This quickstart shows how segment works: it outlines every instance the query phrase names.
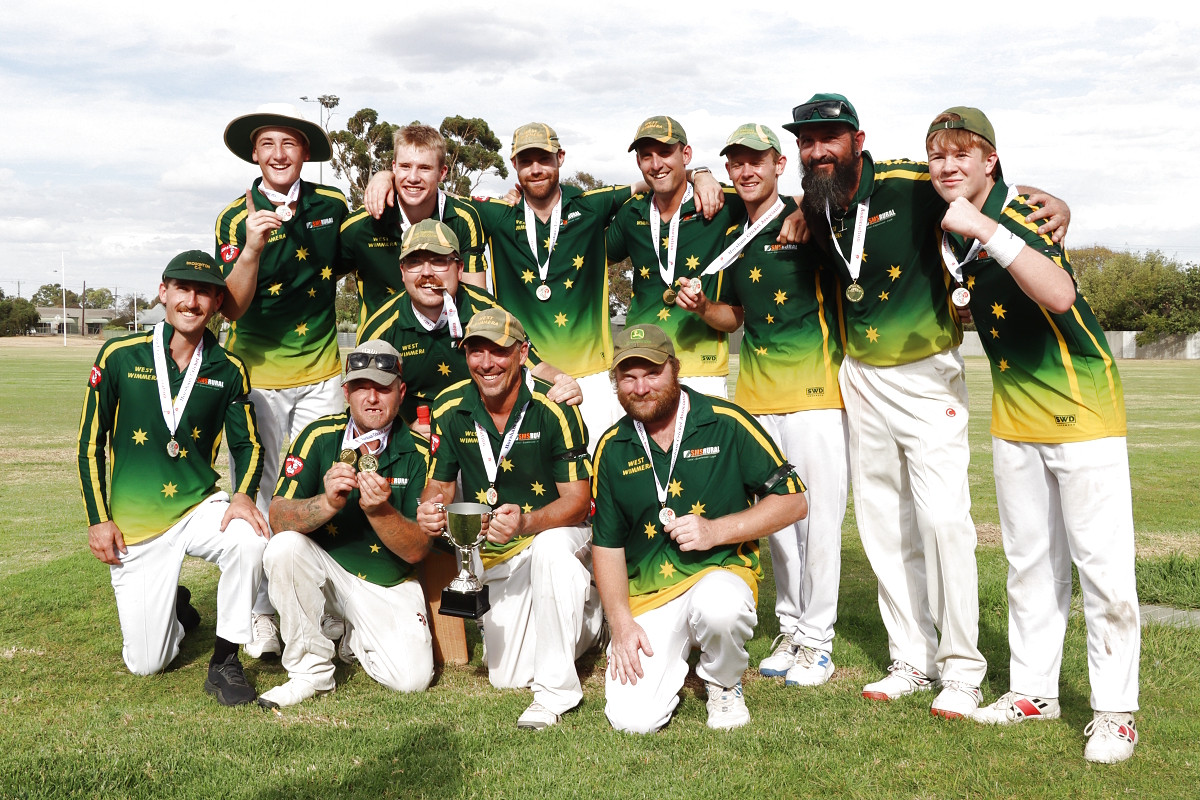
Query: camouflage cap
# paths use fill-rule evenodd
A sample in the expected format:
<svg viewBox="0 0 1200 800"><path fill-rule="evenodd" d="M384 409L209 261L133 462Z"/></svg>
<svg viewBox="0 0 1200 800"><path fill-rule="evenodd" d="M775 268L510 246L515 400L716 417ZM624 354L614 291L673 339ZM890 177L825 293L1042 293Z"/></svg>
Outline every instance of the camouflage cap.
<svg viewBox="0 0 1200 800"><path fill-rule="evenodd" d="M462 340L459 344L460 348L471 338L478 337L486 339L504 347L527 341L527 335L520 321L506 310L496 307L492 307L476 313L469 321L465 329Z"/></svg>
<svg viewBox="0 0 1200 800"><path fill-rule="evenodd" d="M678 143L684 145L688 144L686 134L681 124L669 116L660 115L651 117L642 122L638 129L633 141L628 148L628 152L634 151L639 141L643 139L649 139L666 144Z"/></svg>
<svg viewBox="0 0 1200 800"><path fill-rule="evenodd" d="M515 157L519 153L526 150L537 149L552 153L557 153L562 149L556 132L549 126L544 123L536 122L531 122L517 128L513 135L511 156Z"/></svg>
<svg viewBox="0 0 1200 800"><path fill-rule="evenodd" d="M652 324L643 324L628 327L614 338L613 368L628 358L641 358L656 364L662 364L675 355L675 349L669 336L659 326Z"/></svg>
<svg viewBox="0 0 1200 800"><path fill-rule="evenodd" d="M198 250L190 250L173 257L162 273L162 283L170 279L211 284L224 289L226 285L219 265L208 253Z"/></svg>
<svg viewBox="0 0 1200 800"><path fill-rule="evenodd" d="M740 126L727 138L724 148L718 154L724 156L730 148L736 146L744 146L757 151L763 151L773 148L778 154L783 152L777 135L767 126L755 123L747 123Z"/></svg>
<svg viewBox="0 0 1200 800"><path fill-rule="evenodd" d="M401 243L400 261L404 259L414 252L427 251L443 255L458 254L459 242L455 233L445 224L433 218L428 218L412 225L404 232Z"/></svg>

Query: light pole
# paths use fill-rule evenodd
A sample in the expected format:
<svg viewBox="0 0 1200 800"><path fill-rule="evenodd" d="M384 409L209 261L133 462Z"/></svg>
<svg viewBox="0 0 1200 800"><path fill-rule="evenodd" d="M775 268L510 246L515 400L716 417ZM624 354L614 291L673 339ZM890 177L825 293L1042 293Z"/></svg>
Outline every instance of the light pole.
<svg viewBox="0 0 1200 800"><path fill-rule="evenodd" d="M340 98L336 95L325 94L311 100L308 96L300 96L301 101L316 103L319 105L319 123L322 129L328 134L328 122L332 114L332 109L338 105ZM323 161L319 165L319 181L323 184Z"/></svg>

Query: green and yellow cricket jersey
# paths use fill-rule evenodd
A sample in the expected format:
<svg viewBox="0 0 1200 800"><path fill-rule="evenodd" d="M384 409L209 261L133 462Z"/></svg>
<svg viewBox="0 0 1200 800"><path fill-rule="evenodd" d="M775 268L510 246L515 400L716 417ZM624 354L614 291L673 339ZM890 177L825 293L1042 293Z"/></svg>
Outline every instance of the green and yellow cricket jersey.
<svg viewBox="0 0 1200 800"><path fill-rule="evenodd" d="M561 185L562 207L559 231L547 273L547 284L553 293L547 301L538 300L535 293L541 284L538 267L529 246L526 229L524 199L513 207L498 199L472 198L482 222L492 256L491 281L496 296L522 323L532 340L537 341L542 355L549 363L577 378L607 370L612 353L607 272L604 232L614 214L630 197L630 187L606 187L586 192L571 185ZM537 259L545 265L549 243L550 223L536 220Z"/></svg>
<svg viewBox="0 0 1200 800"><path fill-rule="evenodd" d="M387 547L375 531L360 504L360 491L356 488L350 492L345 506L327 523L308 534L312 540L327 552L342 568L361 579L380 586L394 586L413 576L414 568ZM347 412L320 418L309 424L292 443L284 462L274 495L288 499L303 500L324 493L324 474L337 462L349 416ZM377 473L391 484L391 505L408 520L415 520L417 506L426 481L429 453L428 443L397 420L383 452L374 453L378 460Z"/></svg>
<svg viewBox="0 0 1200 800"><path fill-rule="evenodd" d="M935 231L946 206L931 185L926 164L904 160L876 162L864 150L861 182L847 212L834 216L834 229L843 258L849 258L858 206L869 196L869 215L859 282L866 294L860 302L843 301L848 355L873 366L892 366L913 362L961 344L962 328L949 297L950 278L940 259L940 238ZM823 220L813 232L813 239L826 253L830 249L829 227ZM843 288L852 282L844 261L833 253L827 261L837 269Z"/></svg>
<svg viewBox="0 0 1200 800"><path fill-rule="evenodd" d="M101 348L89 377L78 437L78 469L89 526L113 520L122 533L126 544L137 544L167 531L203 500L216 492L219 475L214 467L223 430L237 463L247 465L235 490L255 499L262 471L261 449L253 407L249 399L250 375L240 359L221 348L210 331L204 332L204 348L199 374L174 436L181 448L177 459L166 454L171 435L161 411L153 353L153 330L109 340ZM175 330L169 324L164 326L164 344L168 349L167 366L173 399L177 395L185 375L169 356L169 344ZM111 450L106 466L106 446Z"/></svg>
<svg viewBox="0 0 1200 800"><path fill-rule="evenodd" d="M416 417L416 408L421 405L432 406L434 400L441 391L450 385L469 378L464 352L458 347L459 341L451 337L448 325L430 332L416 319L416 312L406 291L401 291L384 304L358 331L357 345L374 338L389 342L402 356L402 373L407 391L401 409L402 419L411 423ZM501 306L485 290L460 282L455 298L459 316L464 330L474 314L484 309ZM526 366L531 367L541 362L541 356L531 344Z"/></svg>
<svg viewBox="0 0 1200 800"><path fill-rule="evenodd" d="M555 484L589 480L592 474L587 447L587 436L578 407L551 402L544 394L551 384L534 378L532 391L523 379L505 431L498 431L473 381L468 379L452 385L438 395L433 414L434 431L430 472L433 481L456 482L461 471L463 495L485 505L489 484L480 451L474 422L478 420L487 433L494 457L499 458L503 436L510 430L525 403L529 405L512 449L499 464L495 487L499 497L498 505L514 503L530 514L560 497ZM534 534L516 537L501 546L487 541L480 551L485 570L510 558L533 542Z"/></svg>
<svg viewBox="0 0 1200 800"><path fill-rule="evenodd" d="M728 339L726 333L713 329L697 316L663 300L663 294L668 288L660 274L655 251L665 267L667 260L668 220L664 219L660 227L660 241L652 244L649 223L649 205L653 200L653 193L636 195L619 209L607 233L608 262L618 262L629 256L633 265L631 304L627 316L627 325L650 323L660 326L673 341L683 376L725 376L728 372ZM724 250L727 235L738 229L745 218L745 207L732 189L726 188L723 208L710 220L705 220L691 200L681 205L675 278L697 276ZM705 295L711 300L723 301L725 274L721 271L701 279Z"/></svg>
<svg viewBox="0 0 1200 800"><path fill-rule="evenodd" d="M344 273L355 272L360 304L359 322L360 326L391 297L403 290L403 279L399 264L401 236L399 207L389 207L377 221L363 207L352 213L341 226L338 271ZM470 204L452 195L447 195L442 220L455 234L460 246L459 254L468 272L482 271L487 268L483 236L478 214Z"/></svg>
<svg viewBox="0 0 1200 800"><path fill-rule="evenodd" d="M635 615L656 608L683 594L707 572L721 568L729 569L747 582L757 598L757 585L762 576L757 540L705 550L683 552L663 530L653 470L630 417L626 416L602 435L595 454L593 541L596 546L625 549L631 608ZM693 513L712 520L747 509L764 488L771 494L791 494L805 491L804 485L792 470L779 474L786 461L774 441L746 411L729 402L683 388L691 403L675 468L668 486L667 505L679 516ZM659 480L665 480L670 464L670 450L664 451L647 435Z"/></svg>
<svg viewBox="0 0 1200 800"><path fill-rule="evenodd" d="M302 181L295 216L271 233L261 255L255 296L248 311L231 326L225 346L247 364L257 389L283 389L317 383L339 375L340 365L336 334L335 302L337 282L338 231L348 212L345 197L338 189ZM223 264L226 277L230 274L245 242L246 199L243 194L223 210L216 221L216 256ZM256 210L275 207L259 190L261 178L254 180L252 193Z"/></svg>
<svg viewBox="0 0 1200 800"><path fill-rule="evenodd" d="M753 238L727 270L727 303L744 308L745 316L735 403L753 414L782 414L805 410L843 408L837 376L844 348L839 283L826 255L813 245L780 244L776 241L785 218L796 209L794 201L785 197L785 209ZM730 244L744 229L743 225L729 235Z"/></svg>
<svg viewBox="0 0 1200 800"><path fill-rule="evenodd" d="M1101 327L1084 297L1076 290L1076 300L1070 311L1058 315L1037 304L1023 292L1011 275L984 252L963 267L971 297L970 308L983 345L991 363L993 389L991 434L1012 441L1063 443L1126 435L1126 420L1121 379ZM982 211L1063 269L1072 272L1065 252L1050 237L1037 234L1037 224L1024 221L1035 209L1020 195L1006 205L1007 187L998 182L986 200ZM972 243L956 235L948 237L957 258L961 261Z"/></svg>

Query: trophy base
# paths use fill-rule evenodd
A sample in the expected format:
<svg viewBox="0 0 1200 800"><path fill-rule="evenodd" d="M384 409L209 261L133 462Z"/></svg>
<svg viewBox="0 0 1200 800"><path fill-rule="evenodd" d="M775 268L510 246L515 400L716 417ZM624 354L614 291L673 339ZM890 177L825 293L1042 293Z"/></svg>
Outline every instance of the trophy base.
<svg viewBox="0 0 1200 800"><path fill-rule="evenodd" d="M438 613L442 615L470 619L480 619L490 608L488 587L484 585L479 592L469 593L461 593L447 588L442 591L441 600L441 606Z"/></svg>

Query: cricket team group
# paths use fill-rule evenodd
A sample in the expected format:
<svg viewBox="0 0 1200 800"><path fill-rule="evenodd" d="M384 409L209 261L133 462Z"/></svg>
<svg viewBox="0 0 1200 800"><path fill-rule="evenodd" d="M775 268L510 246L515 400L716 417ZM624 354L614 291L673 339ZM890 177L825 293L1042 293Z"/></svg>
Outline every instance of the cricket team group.
<svg viewBox="0 0 1200 800"><path fill-rule="evenodd" d="M440 547L449 504L462 500L491 508L475 563L491 602L480 623L491 684L533 691L518 728L553 727L584 698L575 660L592 647L606 647L605 715L616 730L650 734L669 723L691 667L706 686L709 728L734 729L750 722L742 685L763 573L758 541L770 544L780 634L757 670L796 688L831 680L844 514L851 484L857 528L875 577L891 663L861 694L879 702L930 691L934 716L1006 725L1059 718L1059 675L1075 565L1082 593L1093 714L1083 756L1107 764L1130 758L1135 747L1140 633L1122 383L1102 330L1075 283L1062 242L1070 212L1057 198L1004 180L993 125L978 108L952 107L930 121L925 162L873 159L856 109L844 95L819 93L792 109L793 151L766 124L742 124L724 142L726 184L694 164L685 129L668 115L645 119L630 141L641 181L587 190L559 180L567 153L552 127L534 122L515 129L510 155L519 187L502 200L445 194L446 143L436 129L415 123L396 131L392 170L372 177L363 208L351 213L341 191L300 179L303 163L331 159L329 136L288 104L269 104L228 123L224 143L262 175L217 216L215 250L182 252L166 265L159 290L166 321L103 345L91 370L80 427L78 462L92 553L110 567L127 668L142 676L166 669L200 619L178 577L185 554L218 564L215 642L204 688L221 703L289 707L335 689L335 658L397 691L424 691L434 678L433 634L421 563ZM968 482L967 398L959 346L972 319L992 367L992 461L1008 573L1010 690L984 703L975 546ZM361 303L357 346L342 359L334 325L336 284L354 273ZM610 331L608 263L632 262L632 295L623 331ZM243 674L238 648L252 658L280 657L288 680L258 694ZM727 399L730 333L743 329L735 397ZM779 196L789 154L801 163L803 195ZM229 493L217 489L220 441L229 453ZM222 347L207 326L218 311L230 324Z"/></svg>

